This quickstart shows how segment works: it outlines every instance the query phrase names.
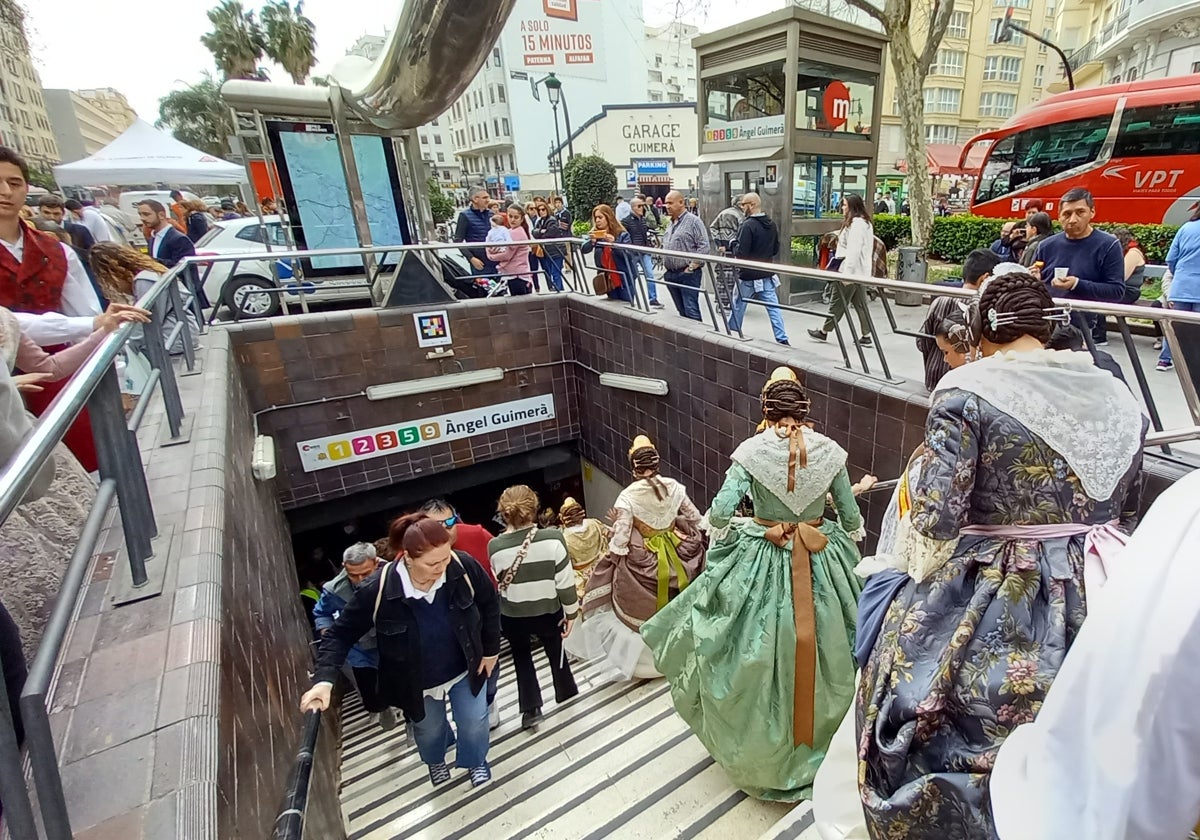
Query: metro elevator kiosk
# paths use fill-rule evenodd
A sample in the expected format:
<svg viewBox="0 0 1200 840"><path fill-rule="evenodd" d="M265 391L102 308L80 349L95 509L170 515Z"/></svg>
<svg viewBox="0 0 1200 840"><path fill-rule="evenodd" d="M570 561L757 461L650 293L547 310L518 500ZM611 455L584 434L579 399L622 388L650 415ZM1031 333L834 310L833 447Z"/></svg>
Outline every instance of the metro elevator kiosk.
<svg viewBox="0 0 1200 840"><path fill-rule="evenodd" d="M764 211L775 220L782 234L815 238L840 226L841 195L857 192L870 205L877 164L885 38L881 34L794 6L693 39L699 73L698 117L700 133L699 196L702 218L709 222L738 195L752 191L761 194ZM789 293L819 290L822 282L792 278Z"/></svg>

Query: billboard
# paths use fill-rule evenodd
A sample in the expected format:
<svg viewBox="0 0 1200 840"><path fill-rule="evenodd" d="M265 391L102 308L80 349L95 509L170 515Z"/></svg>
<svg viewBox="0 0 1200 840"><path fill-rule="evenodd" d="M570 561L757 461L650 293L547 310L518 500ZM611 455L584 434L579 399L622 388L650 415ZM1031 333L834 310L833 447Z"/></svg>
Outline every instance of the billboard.
<svg viewBox="0 0 1200 840"><path fill-rule="evenodd" d="M599 57L603 53L602 35L604 27L601 4L605 0L521 0L513 13L520 37L518 54L512 64L539 75L551 72L562 76L603 80L607 76Z"/></svg>

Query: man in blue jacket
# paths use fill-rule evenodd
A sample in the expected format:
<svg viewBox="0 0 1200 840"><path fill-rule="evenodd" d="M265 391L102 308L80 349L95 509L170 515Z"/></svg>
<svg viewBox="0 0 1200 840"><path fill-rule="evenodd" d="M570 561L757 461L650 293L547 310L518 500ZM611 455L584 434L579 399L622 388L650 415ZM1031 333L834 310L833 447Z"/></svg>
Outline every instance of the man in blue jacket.
<svg viewBox="0 0 1200 840"><path fill-rule="evenodd" d="M314 624L319 635L324 636L353 597L356 590L362 587L378 569L379 561L375 547L371 543L359 542L346 549L343 555L343 568L337 576L325 584L320 597L313 611ZM364 708L373 715L377 715L380 728L387 732L396 726L395 712L381 699L378 688L378 672L379 662L374 629L353 645L345 662L352 670Z"/></svg>

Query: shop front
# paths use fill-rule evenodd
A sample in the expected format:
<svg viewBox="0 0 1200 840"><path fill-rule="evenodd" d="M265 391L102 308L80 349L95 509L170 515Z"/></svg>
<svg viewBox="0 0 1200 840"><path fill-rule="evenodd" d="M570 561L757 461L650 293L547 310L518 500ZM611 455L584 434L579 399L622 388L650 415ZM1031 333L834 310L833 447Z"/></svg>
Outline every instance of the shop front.
<svg viewBox="0 0 1200 840"><path fill-rule="evenodd" d="M855 192L871 203L877 167L881 80L885 39L876 33L794 6L733 27L694 38L701 89L697 118L700 132L699 193L701 215L707 222L744 192L759 192L766 212L793 237L818 237L840 226L842 196Z"/></svg>
<svg viewBox="0 0 1200 840"><path fill-rule="evenodd" d="M695 190L697 179L696 159L699 147L695 103L649 103L643 104L606 106L601 112L584 123L571 137L576 154L599 154L613 164L617 171L619 193L627 198L637 192L644 193L651 198L663 197L673 189L686 193ZM565 157L568 144L564 139L562 147Z"/></svg>

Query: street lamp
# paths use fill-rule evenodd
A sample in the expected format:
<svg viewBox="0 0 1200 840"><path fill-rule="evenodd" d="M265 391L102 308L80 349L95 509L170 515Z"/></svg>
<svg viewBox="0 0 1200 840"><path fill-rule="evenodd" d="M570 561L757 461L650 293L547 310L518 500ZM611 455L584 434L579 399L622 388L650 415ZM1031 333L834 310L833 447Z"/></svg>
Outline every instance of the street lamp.
<svg viewBox="0 0 1200 840"><path fill-rule="evenodd" d="M557 107L561 102L564 113L565 129L568 136L568 159L573 158L574 154L573 147L573 141L567 102L563 96L561 82L552 72L542 81L547 90L548 97L554 110L557 124Z"/></svg>

